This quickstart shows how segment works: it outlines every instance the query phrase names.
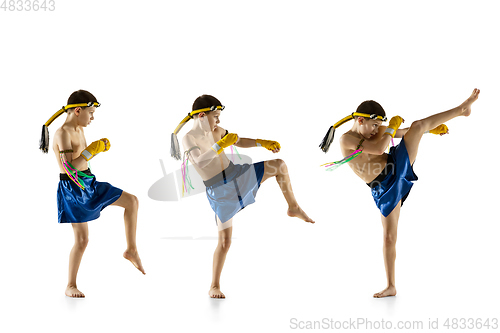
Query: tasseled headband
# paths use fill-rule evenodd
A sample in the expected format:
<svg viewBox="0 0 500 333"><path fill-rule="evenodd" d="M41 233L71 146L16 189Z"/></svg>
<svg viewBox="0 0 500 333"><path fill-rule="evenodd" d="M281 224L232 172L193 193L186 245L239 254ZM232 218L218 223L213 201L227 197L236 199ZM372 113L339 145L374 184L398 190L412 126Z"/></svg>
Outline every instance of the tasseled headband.
<svg viewBox="0 0 500 333"><path fill-rule="evenodd" d="M342 125L358 116L371 119L376 119L384 121L387 121L387 117L385 117L375 114L368 114L355 112L347 116L339 121L329 128L328 132L323 139L319 147L320 147L323 152L328 152L330 146L334 138L335 130Z"/></svg>
<svg viewBox="0 0 500 333"><path fill-rule="evenodd" d="M42 129L41 140L40 138L39 148L42 152L47 153L49 144L49 137L48 126L57 118L63 113L72 108L81 107L93 107L91 106L99 107L101 104L97 102L89 102L86 103L71 104L64 106L58 111L43 125Z"/></svg>
<svg viewBox="0 0 500 333"><path fill-rule="evenodd" d="M224 110L225 106L219 105L221 106L213 106L192 111L180 122L174 131L171 135L171 150L170 152L172 157L178 160L182 159L181 158L179 145L177 137L177 134L188 121L193 118L193 115L203 112L213 111L218 110Z"/></svg>

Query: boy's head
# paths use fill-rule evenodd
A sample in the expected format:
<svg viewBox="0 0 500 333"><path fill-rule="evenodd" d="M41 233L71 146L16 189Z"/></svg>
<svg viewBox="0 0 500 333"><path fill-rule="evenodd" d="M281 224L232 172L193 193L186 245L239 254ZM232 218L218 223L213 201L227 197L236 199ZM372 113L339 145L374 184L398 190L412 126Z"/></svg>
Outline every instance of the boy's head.
<svg viewBox="0 0 500 333"><path fill-rule="evenodd" d="M85 90L80 90L73 92L68 99L67 105L78 104L87 103L91 102L92 103L98 103L97 100L94 96L94 95L89 92ZM76 108L71 108L66 110L66 111L70 110L74 110ZM88 108L85 106L79 108L83 109Z"/></svg>
<svg viewBox="0 0 500 333"><path fill-rule="evenodd" d="M364 117L356 116L355 119L356 124L359 124L360 132L364 137L369 138L374 136L377 134L379 126L383 125L382 124L382 120L378 119L373 119ZM364 113L364 114L380 116L385 118L386 116L385 111L381 105L375 101L369 100L361 103L357 108L356 113Z"/></svg>
<svg viewBox="0 0 500 333"><path fill-rule="evenodd" d="M381 105L375 101L371 100L369 100L361 103L356 110L356 113L362 113L371 115L374 114L382 117L386 117L386 115L385 111Z"/></svg>
<svg viewBox="0 0 500 333"><path fill-rule="evenodd" d="M219 122L219 117L221 112L224 108L221 103L218 99L210 95L202 95L197 98L193 104L192 111L207 109L207 110L195 114L192 116L199 119L202 118L208 121L205 123L201 126L206 130L215 131Z"/></svg>
<svg viewBox="0 0 500 333"><path fill-rule="evenodd" d="M68 112L77 114L78 118L78 124L82 126L87 126L93 118L93 112L95 111L95 107L100 105L95 98L90 92L83 90L79 90L72 93L68 99L68 104L62 108L49 118L49 119L42 127L42 132L39 147L42 152L46 153L48 152L49 138L48 126L63 113ZM68 107L68 106L79 104L78 106Z"/></svg>
<svg viewBox="0 0 500 333"><path fill-rule="evenodd" d="M343 118L330 127L322 141L320 147L323 152L327 153L333 140L336 129L347 122L354 119L355 123L352 129L358 132L367 139L377 134L379 125L382 125L382 121L386 121L386 115L384 110L380 104L372 100L368 100L361 103L355 112Z"/></svg>
<svg viewBox="0 0 500 333"><path fill-rule="evenodd" d="M89 92L85 90L79 90L72 93L68 99L67 105L80 104L87 103L92 106L81 106L70 108L65 111L68 113L74 113L77 117L78 125L85 127L94 119L93 116L96 108L93 103L98 103L94 95Z"/></svg>
<svg viewBox="0 0 500 333"><path fill-rule="evenodd" d="M171 156L178 160L181 160L180 149L177 138L177 134L190 119L194 119L195 122L201 120L203 129L213 131L216 129L219 122L218 118L224 107L218 99L210 95L205 94L198 97L194 102L192 106L192 110L179 124L171 135Z"/></svg>
<svg viewBox="0 0 500 333"><path fill-rule="evenodd" d="M200 95L194 102L192 107L192 111L208 108L220 106L222 106L221 102L216 98L214 96L208 95ZM213 111L204 111L203 113L208 114ZM202 114L200 113L194 115L194 117L198 117Z"/></svg>

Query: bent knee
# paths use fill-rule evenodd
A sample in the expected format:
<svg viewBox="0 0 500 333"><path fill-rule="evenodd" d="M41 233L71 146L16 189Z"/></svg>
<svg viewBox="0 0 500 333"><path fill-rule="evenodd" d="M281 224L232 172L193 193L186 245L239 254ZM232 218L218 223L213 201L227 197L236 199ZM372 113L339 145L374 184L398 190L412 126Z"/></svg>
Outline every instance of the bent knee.
<svg viewBox="0 0 500 333"><path fill-rule="evenodd" d="M284 160L280 159L275 159L275 160L279 167L280 166L286 166L286 164Z"/></svg>
<svg viewBox="0 0 500 333"><path fill-rule="evenodd" d="M413 129L415 131L419 131L424 132L425 130L425 122L422 120L416 120L418 121L414 121L411 125L411 129Z"/></svg>
<svg viewBox="0 0 500 333"><path fill-rule="evenodd" d="M135 195L131 195L131 205L134 209L138 209L139 205L139 201L137 197Z"/></svg>
<svg viewBox="0 0 500 333"><path fill-rule="evenodd" d="M287 166L284 160L280 159L276 159L277 169L278 167L278 173L281 174L287 173Z"/></svg>
<svg viewBox="0 0 500 333"><path fill-rule="evenodd" d="M139 206L139 202L138 198L134 195L130 194L127 193L126 202L126 207L124 208L128 209L137 210Z"/></svg>

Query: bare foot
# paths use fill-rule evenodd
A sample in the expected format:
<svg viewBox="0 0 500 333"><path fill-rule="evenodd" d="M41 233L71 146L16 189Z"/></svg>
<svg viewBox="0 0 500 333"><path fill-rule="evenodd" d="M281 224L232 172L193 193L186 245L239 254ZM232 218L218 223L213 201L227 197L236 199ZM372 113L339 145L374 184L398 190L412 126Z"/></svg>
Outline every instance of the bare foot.
<svg viewBox="0 0 500 333"><path fill-rule="evenodd" d="M307 222L314 223L316 222L314 221L310 218L308 216L300 207L301 206L297 206L295 207L289 207L287 213L288 216L293 217L297 217Z"/></svg>
<svg viewBox="0 0 500 333"><path fill-rule="evenodd" d="M137 250L133 251L131 250L127 250L123 253L123 257L128 260L132 262L135 267L144 274L146 274L143 267L139 256Z"/></svg>
<svg viewBox="0 0 500 333"><path fill-rule="evenodd" d="M78 290L76 286L67 286L65 293L66 296L74 298L84 298L85 296L82 292Z"/></svg>
<svg viewBox="0 0 500 333"><path fill-rule="evenodd" d="M393 286L389 287L388 287L382 291L373 295L374 298L381 298L391 296L395 296L397 292L395 287Z"/></svg>
<svg viewBox="0 0 500 333"><path fill-rule="evenodd" d="M219 287L211 287L209 291L209 296L212 298L225 298L225 296L221 291Z"/></svg>
<svg viewBox="0 0 500 333"><path fill-rule="evenodd" d="M471 113L471 106L478 98L478 96L480 92L480 90L476 88L468 99L460 106L462 106L463 114L461 115L468 117Z"/></svg>

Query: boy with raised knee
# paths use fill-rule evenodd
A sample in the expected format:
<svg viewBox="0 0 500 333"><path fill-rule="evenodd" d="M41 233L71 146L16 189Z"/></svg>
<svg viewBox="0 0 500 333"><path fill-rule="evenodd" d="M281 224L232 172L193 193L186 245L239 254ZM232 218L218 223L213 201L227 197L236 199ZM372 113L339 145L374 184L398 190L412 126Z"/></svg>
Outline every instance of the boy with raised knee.
<svg viewBox="0 0 500 333"><path fill-rule="evenodd" d="M88 162L99 153L108 151L111 147L109 139L101 139L87 145L83 130L94 120L95 109L101 105L89 91L79 90L72 93L66 105L49 119L43 126L40 148L44 153L48 153L49 141L48 126L58 117L64 113L68 113L65 122L55 133L52 147L60 170L60 179L57 192L58 223L71 223L74 231L75 242L70 254L68 283L65 294L70 297L85 297L84 293L77 288L76 279L81 260L88 243L88 227L87 222L97 219L100 215L101 210L110 205L120 206L125 209L124 215L127 246L123 256L134 264L136 268L145 274L136 246L136 232L138 205L138 199L134 196L105 182L98 182L95 175L89 169Z"/></svg>
<svg viewBox="0 0 500 333"><path fill-rule="evenodd" d="M275 141L244 138L240 138L236 133L230 133L219 126L221 113L224 108L218 99L210 95L202 95L196 99L188 116L184 118L172 135L172 156L180 160L181 157L176 135L187 121L193 118L193 127L184 137L182 141L185 152L185 158L191 162L203 180L206 187L207 198L214 212L219 234L219 241L214 254L212 282L208 295L213 298L225 298L220 289L220 276L231 241L233 216L247 206L255 202L255 198L262 183L268 178L275 177L288 204L287 215L297 217L307 222L314 223L300 207L297 202L291 187L290 178L284 161L279 159L272 160L250 164L233 164L224 153L224 149L233 145L244 148L257 147L262 147L277 154L281 148L280 144Z"/></svg>

